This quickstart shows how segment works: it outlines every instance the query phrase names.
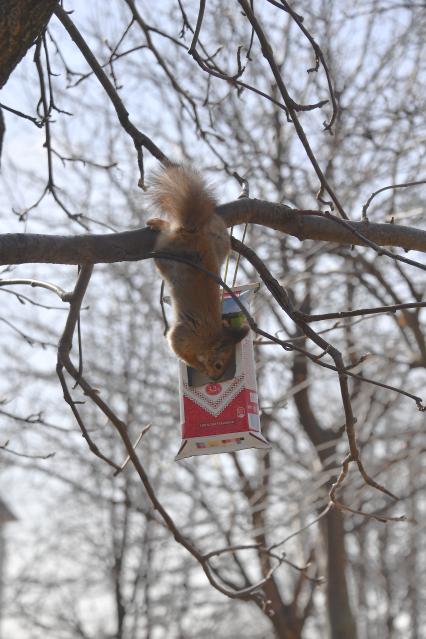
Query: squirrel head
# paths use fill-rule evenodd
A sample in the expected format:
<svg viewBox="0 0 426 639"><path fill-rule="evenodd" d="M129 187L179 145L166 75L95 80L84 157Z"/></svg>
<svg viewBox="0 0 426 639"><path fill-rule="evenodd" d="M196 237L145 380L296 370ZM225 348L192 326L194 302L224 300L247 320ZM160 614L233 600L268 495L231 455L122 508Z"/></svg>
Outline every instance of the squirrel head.
<svg viewBox="0 0 426 639"><path fill-rule="evenodd" d="M207 340L196 334L193 330L189 330L185 324L180 324L174 327L168 334L168 340L173 351L189 366L205 374L213 380L217 380L221 378L235 354L235 347L249 332L249 326L237 327L231 327L226 321L222 321L220 329L211 335Z"/></svg>
<svg viewBox="0 0 426 639"><path fill-rule="evenodd" d="M249 332L249 326L237 327L232 327L225 321L223 321L221 331L202 351L196 354L197 363L194 367L208 375L211 379L216 380L221 378L235 354L235 347Z"/></svg>

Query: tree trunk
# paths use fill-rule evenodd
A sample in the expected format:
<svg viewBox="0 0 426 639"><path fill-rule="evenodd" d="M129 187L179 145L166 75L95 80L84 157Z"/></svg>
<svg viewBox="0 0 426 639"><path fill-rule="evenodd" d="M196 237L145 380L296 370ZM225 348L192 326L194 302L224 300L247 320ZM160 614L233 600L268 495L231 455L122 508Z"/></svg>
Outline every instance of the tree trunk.
<svg viewBox="0 0 426 639"><path fill-rule="evenodd" d="M357 639L356 627L349 600L346 577L346 570L347 562L345 544L345 535L342 514L335 509L328 513L324 524L327 547L327 589L328 613L330 628L330 639Z"/></svg>
<svg viewBox="0 0 426 639"><path fill-rule="evenodd" d="M264 590L268 600L271 601L271 608L275 611L271 617L271 621L273 625L276 639L301 639L301 632L303 625L297 617L297 612L294 606L290 605L286 605L283 601L276 583L273 576L264 586Z"/></svg>
<svg viewBox="0 0 426 639"><path fill-rule="evenodd" d="M37 37L43 30L47 24L57 3L57 0L0 0L0 89L4 86L13 70L26 53Z"/></svg>
<svg viewBox="0 0 426 639"><path fill-rule="evenodd" d="M346 577L347 561L345 545L345 534L341 512L332 509L322 521L322 528L326 542L327 554L327 607L330 630L330 639L357 639L357 630L351 609ZM308 437L315 446L332 441L335 437L335 433L322 427L311 407L309 392L307 386L295 394L294 398L300 421ZM306 358L296 353L293 362L293 381L295 385L305 381L308 375L308 364ZM324 468L327 468L329 463L328 458L334 449L331 442L330 447L319 449L318 454ZM310 311L307 307L306 312Z"/></svg>

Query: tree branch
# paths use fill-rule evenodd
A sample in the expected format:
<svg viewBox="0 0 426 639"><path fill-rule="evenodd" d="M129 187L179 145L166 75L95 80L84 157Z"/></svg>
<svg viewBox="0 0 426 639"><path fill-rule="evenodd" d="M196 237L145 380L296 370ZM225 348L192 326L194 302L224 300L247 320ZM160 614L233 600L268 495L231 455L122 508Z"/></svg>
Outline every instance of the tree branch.
<svg viewBox="0 0 426 639"><path fill-rule="evenodd" d="M139 169L140 169L140 185L143 186L144 177L142 149L145 148L156 158L163 163L167 163L167 158L155 143L146 135L141 132L131 121L128 113L123 103L116 90L77 28L68 15L61 6L57 6L55 10L55 14L79 49L88 64L101 84L111 101L114 107L120 123L123 128L133 140L137 153Z"/></svg>
<svg viewBox="0 0 426 639"><path fill-rule="evenodd" d="M0 265L31 263L85 264L92 263L108 263L140 260L153 250L157 233L146 227L120 233L66 236L17 233L0 235ZM217 211L224 219L228 227L243 223L250 223L262 225L296 237L301 241L308 239L350 245L354 244L364 246L363 240L346 227L337 225L333 220L306 214L307 211L292 208L286 205L246 198L218 206ZM389 224L375 224L367 222L352 222L351 226L361 234L379 246L393 246L409 250L426 251L426 231L412 227Z"/></svg>

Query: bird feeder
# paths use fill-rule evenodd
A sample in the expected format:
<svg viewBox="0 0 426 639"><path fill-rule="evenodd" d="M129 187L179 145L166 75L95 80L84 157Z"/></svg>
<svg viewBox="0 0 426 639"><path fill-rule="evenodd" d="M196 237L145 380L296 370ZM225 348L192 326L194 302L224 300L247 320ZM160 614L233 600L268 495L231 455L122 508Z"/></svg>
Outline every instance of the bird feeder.
<svg viewBox="0 0 426 639"><path fill-rule="evenodd" d="M236 345L235 356L220 380L213 381L205 375L180 361L179 367L180 410L182 434L182 443L175 459L180 460L191 456L231 452L249 448L270 448L270 445L261 433L253 345L253 336L250 330L245 338ZM246 323L246 318L240 307L232 296L224 292L222 317L232 326L239 327ZM249 284L232 289L234 293L248 311L255 293L259 289L259 284Z"/></svg>

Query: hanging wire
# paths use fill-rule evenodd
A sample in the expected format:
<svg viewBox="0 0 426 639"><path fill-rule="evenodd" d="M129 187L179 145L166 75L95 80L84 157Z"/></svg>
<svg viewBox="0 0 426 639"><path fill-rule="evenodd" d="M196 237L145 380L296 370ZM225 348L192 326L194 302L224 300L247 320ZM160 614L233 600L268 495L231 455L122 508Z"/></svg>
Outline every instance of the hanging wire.
<svg viewBox="0 0 426 639"><path fill-rule="evenodd" d="M230 256L231 252L229 252L226 259L223 280L226 285L227 283L227 279L229 267L230 260ZM222 292L221 301L223 305L223 302L225 290L222 287ZM234 227L232 225L230 232L230 238L234 237L233 236L233 229Z"/></svg>
<svg viewBox="0 0 426 639"><path fill-rule="evenodd" d="M169 330L169 326L165 310L165 305L164 307L165 302L164 293L165 283L164 278L161 283L160 294L160 303L162 316L163 320L164 330L163 335L166 336Z"/></svg>
<svg viewBox="0 0 426 639"><path fill-rule="evenodd" d="M238 199L249 198L249 185L248 181L244 178L240 177L235 171L233 175L241 185L242 189ZM235 287L240 261L240 255L238 252L236 260L235 270L231 288ZM225 267L224 275L224 279L225 285L227 282L227 277L229 268L230 258L230 253L229 253L226 260ZM245 240L248 224L249 223L245 223L243 234L241 241L243 245ZM230 233L230 238L234 237L233 236L233 231L234 227L232 225ZM224 293L224 289L222 289L222 303L223 301Z"/></svg>
<svg viewBox="0 0 426 639"><path fill-rule="evenodd" d="M232 288L235 286L240 262L240 253L238 253L237 256L235 270L232 284ZM246 223L244 227L243 235L241 241L243 245L245 240L248 224L248 223ZM231 233L231 238L232 236L232 231Z"/></svg>

